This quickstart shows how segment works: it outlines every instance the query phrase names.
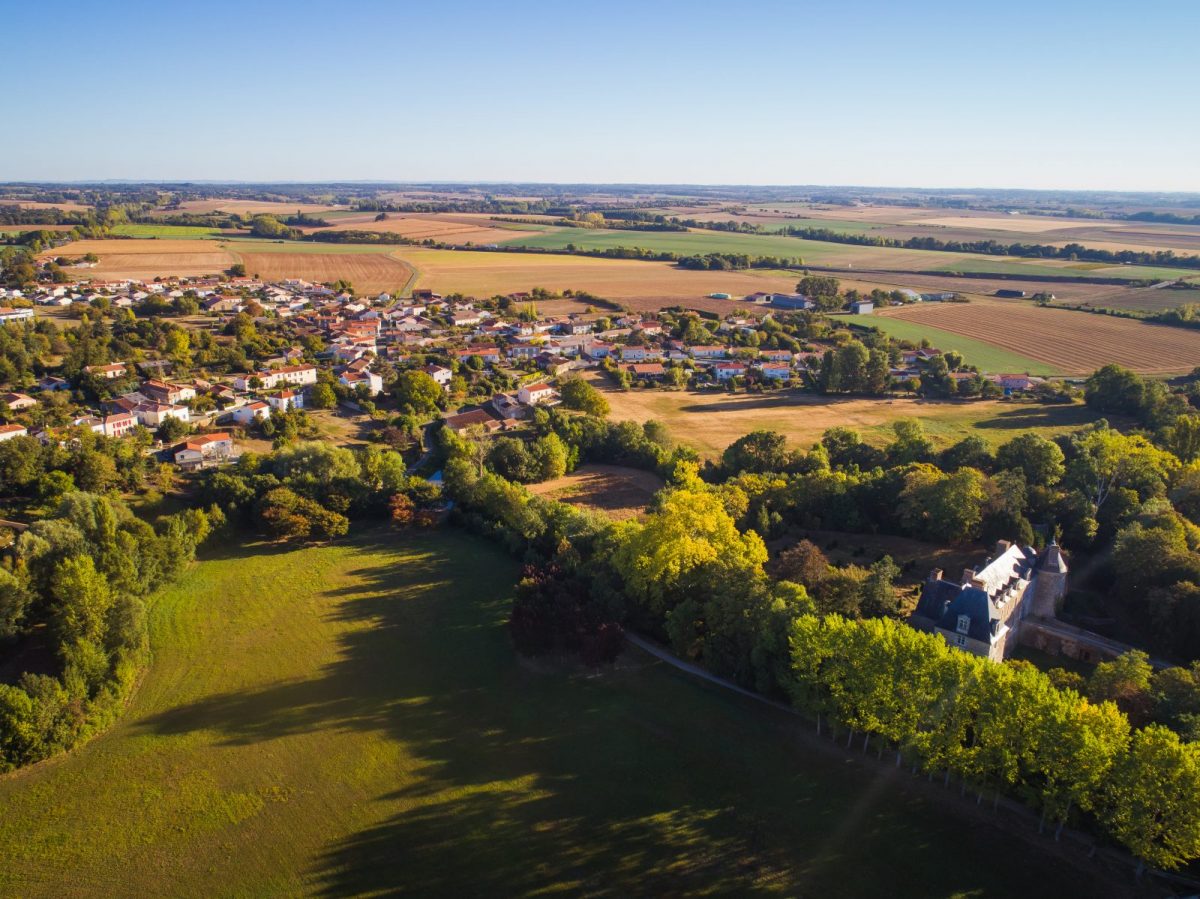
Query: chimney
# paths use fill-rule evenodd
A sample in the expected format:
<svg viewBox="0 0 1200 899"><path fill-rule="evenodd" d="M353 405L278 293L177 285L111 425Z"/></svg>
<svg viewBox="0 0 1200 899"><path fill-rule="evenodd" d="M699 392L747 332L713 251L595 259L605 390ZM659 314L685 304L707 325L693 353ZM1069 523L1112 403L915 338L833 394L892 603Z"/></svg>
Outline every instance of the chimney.
<svg viewBox="0 0 1200 899"><path fill-rule="evenodd" d="M929 577L929 581L941 581L943 574L943 570L939 568L933 568L930 573Z"/></svg>
<svg viewBox="0 0 1200 899"><path fill-rule="evenodd" d="M1008 540L998 540L995 549L995 555L998 557L1002 555L1010 548L1011 544Z"/></svg>
<svg viewBox="0 0 1200 899"><path fill-rule="evenodd" d="M973 576L970 582L971 586L982 590L986 590L986 585L984 580L976 576Z"/></svg>
<svg viewBox="0 0 1200 899"><path fill-rule="evenodd" d="M960 584L962 586L969 586L975 578L976 574L975 570L969 567L963 569Z"/></svg>

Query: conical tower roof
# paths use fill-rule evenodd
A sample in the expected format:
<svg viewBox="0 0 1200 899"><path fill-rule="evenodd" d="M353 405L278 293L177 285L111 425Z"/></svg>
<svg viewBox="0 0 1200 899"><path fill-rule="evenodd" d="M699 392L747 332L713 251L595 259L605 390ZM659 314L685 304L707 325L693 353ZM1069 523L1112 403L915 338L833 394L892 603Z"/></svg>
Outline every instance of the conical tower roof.
<svg viewBox="0 0 1200 899"><path fill-rule="evenodd" d="M1069 570L1064 557L1056 541L1053 538L1046 548L1037 566L1037 571L1046 572L1066 574Z"/></svg>

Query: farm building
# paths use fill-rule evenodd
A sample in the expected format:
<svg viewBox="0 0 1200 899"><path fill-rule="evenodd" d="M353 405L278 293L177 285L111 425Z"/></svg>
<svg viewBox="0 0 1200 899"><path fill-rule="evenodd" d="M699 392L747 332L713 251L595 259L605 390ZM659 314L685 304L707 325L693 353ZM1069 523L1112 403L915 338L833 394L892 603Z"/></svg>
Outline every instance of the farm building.
<svg viewBox="0 0 1200 899"><path fill-rule="evenodd" d="M770 305L783 309L802 310L807 310L815 308L815 302L808 297L802 294L794 294L774 293L770 295Z"/></svg>
<svg viewBox="0 0 1200 899"><path fill-rule="evenodd" d="M1027 297L1026 291L1014 289L999 289L995 291L994 296L1001 298L1023 298Z"/></svg>
<svg viewBox="0 0 1200 899"><path fill-rule="evenodd" d="M850 304L850 309L853 314L871 314L874 309L874 303L870 301L857 301Z"/></svg>

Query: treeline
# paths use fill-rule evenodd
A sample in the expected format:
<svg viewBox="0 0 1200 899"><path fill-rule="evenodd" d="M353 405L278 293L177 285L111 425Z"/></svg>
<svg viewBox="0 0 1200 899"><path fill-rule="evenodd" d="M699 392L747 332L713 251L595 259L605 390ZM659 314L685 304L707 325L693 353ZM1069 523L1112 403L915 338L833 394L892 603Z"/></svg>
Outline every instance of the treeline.
<svg viewBox="0 0 1200 899"><path fill-rule="evenodd" d="M147 659L147 595L176 576L192 558L196 548L222 520L220 513L194 510L162 518L156 528L134 516L121 501L92 493L71 492L64 495L54 514L33 523L4 554L0 575L0 637L18 668L26 654L34 667L48 667L44 673L24 672L15 683L0 683L0 770L8 770L63 752L104 727L118 714Z"/></svg>
<svg viewBox="0 0 1200 899"><path fill-rule="evenodd" d="M0 201L0 225L60 225L64 224L79 225L88 225L93 218L90 212L68 211L58 208L24 208L19 205L4 205Z"/></svg>

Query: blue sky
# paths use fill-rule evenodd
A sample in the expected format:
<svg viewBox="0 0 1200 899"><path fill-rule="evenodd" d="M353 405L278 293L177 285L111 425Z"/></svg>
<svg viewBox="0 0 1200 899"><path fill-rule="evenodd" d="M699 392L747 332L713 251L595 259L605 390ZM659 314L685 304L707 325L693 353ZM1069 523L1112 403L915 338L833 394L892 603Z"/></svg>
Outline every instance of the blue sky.
<svg viewBox="0 0 1200 899"><path fill-rule="evenodd" d="M465 180L1030 187L1200 191L1200 52L1200 3L1194 0L947 2L654 2L306 2L132 2L121 0L40 4L3 0L6 139L0 141L0 179Z"/></svg>

